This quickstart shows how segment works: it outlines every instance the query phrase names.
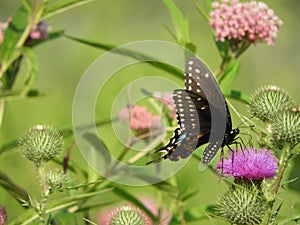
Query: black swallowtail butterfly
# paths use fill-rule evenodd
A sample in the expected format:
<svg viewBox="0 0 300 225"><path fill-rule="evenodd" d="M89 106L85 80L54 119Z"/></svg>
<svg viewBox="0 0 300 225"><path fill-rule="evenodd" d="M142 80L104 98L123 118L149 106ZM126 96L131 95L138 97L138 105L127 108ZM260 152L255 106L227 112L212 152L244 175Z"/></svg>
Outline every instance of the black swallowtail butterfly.
<svg viewBox="0 0 300 225"><path fill-rule="evenodd" d="M230 113L225 99L213 75L206 65L198 59L194 58L187 60L185 71L185 90L180 89L174 90L173 97L176 109L178 123L179 127L174 130L174 133L169 142L162 148L155 152L166 152L159 160L155 160L150 162L157 162L163 159L169 159L173 161L188 157L195 149L204 144L209 143L203 152L202 163L209 164L216 154L219 148L235 143L236 136L239 132L238 128L232 130L232 123ZM218 129L212 130L212 112L216 112L217 118L216 123L220 122L224 124L222 134L218 133ZM223 105L224 107L223 113L217 105ZM218 138L209 138L212 136L216 136Z"/></svg>

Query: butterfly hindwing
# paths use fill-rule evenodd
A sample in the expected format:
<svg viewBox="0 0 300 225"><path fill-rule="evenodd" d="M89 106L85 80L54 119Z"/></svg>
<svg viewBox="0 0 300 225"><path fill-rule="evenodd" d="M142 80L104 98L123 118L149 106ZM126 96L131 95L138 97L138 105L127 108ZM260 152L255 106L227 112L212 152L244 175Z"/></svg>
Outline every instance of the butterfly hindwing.
<svg viewBox="0 0 300 225"><path fill-rule="evenodd" d="M180 130L181 130L181 134L178 140L179 140L177 146L169 157L170 161L176 161L180 158L185 158L189 156L193 151L196 147L200 128L198 121L198 114L197 109L190 95L184 90L175 90L173 93L173 97L176 108L177 118Z"/></svg>

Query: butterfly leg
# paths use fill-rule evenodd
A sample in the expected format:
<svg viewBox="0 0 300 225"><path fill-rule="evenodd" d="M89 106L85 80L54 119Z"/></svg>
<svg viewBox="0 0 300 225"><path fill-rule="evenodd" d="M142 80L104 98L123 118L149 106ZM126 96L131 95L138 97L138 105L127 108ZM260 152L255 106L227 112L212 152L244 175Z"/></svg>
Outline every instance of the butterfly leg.
<svg viewBox="0 0 300 225"><path fill-rule="evenodd" d="M224 151L223 146L221 149L220 156L222 168L221 171L221 176L223 176L223 172L224 158Z"/></svg>
<svg viewBox="0 0 300 225"><path fill-rule="evenodd" d="M227 145L228 149L231 151L232 155L232 162L231 160L232 167L233 169L234 155L234 150L229 146L231 145ZM236 150L237 148L237 146L239 142L234 142L230 144L235 144L236 146Z"/></svg>

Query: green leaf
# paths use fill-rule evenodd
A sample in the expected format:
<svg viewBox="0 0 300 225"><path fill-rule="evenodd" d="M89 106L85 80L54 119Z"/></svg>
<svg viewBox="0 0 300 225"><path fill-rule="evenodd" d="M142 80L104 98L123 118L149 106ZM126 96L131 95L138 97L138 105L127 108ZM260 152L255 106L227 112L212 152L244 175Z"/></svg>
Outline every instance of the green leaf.
<svg viewBox="0 0 300 225"><path fill-rule="evenodd" d="M116 45L92 41L79 38L73 37L69 35L65 35L65 37L83 44L101 49L108 51L114 50L114 53L130 57L139 60L146 60L145 63L147 63L155 67L170 73L179 78L182 79L184 78L184 75L182 71L167 64L161 63L159 62L154 58L145 54L138 52L137 52L123 48L117 48L117 46Z"/></svg>
<svg viewBox="0 0 300 225"><path fill-rule="evenodd" d="M112 191L112 188L106 188L108 189L103 189L98 191L88 192L90 193L79 194L67 197L61 198L56 199L54 203L49 203L46 212L47 215L51 214L55 217L55 214L72 207L77 206L78 210L82 204L81 204L90 198L95 196L104 194L107 192ZM31 208L23 213L15 220L8 224L11 225L20 224L24 225L31 224L38 219L38 216L36 212Z"/></svg>
<svg viewBox="0 0 300 225"><path fill-rule="evenodd" d="M292 166L291 171L288 177L288 180L293 180L293 182L289 182L288 184L288 188L294 191L300 195L300 181L299 177L300 165L300 156L299 154L297 155L292 160ZM294 179L294 178L299 178L295 180ZM300 209L299 212L300 214Z"/></svg>
<svg viewBox="0 0 300 225"><path fill-rule="evenodd" d="M52 5L47 8L42 17L42 19L45 19L58 14L74 8L77 7L81 6L88 3L95 1L96 0L59 0L61 1L56 1L55 4Z"/></svg>
<svg viewBox="0 0 300 225"><path fill-rule="evenodd" d="M17 11L12 18L12 20L9 24L7 29L5 30L3 43L2 46L2 53L1 57L3 61L7 60L11 55L15 49L18 42L22 34L26 27L28 18L28 13L23 7L18 10Z"/></svg>
<svg viewBox="0 0 300 225"><path fill-rule="evenodd" d="M4 83L5 91L6 89L10 89L12 88L18 73L23 59L23 57L20 51L18 51L18 58L16 59L10 59L12 63L10 64L9 62L8 67L8 68L5 73L5 79Z"/></svg>
<svg viewBox="0 0 300 225"><path fill-rule="evenodd" d="M212 3L213 2L216 0L205 0L204 3L205 1L205 6L207 10L208 12L209 10L209 12L213 10Z"/></svg>
<svg viewBox="0 0 300 225"><path fill-rule="evenodd" d="M176 6L172 0L164 0L164 1L170 12L173 20L176 34L177 40L180 42L184 40L186 30L185 25L186 27L186 22L181 12L177 6Z"/></svg>
<svg viewBox="0 0 300 225"><path fill-rule="evenodd" d="M29 201L29 195L26 191L26 190L21 187L16 183L11 180L7 175L0 171L0 186L10 193L18 202L21 199L27 201Z"/></svg>
<svg viewBox="0 0 300 225"><path fill-rule="evenodd" d="M39 216L33 208L30 208L23 213L18 216L19 217L15 219L10 221L11 222L7 224L9 225L32 225L39 224L38 220L37 222ZM59 212L68 208L73 207L76 205L76 202L74 201L66 203L65 203L52 208L48 207L50 208L45 212L48 213L54 213Z"/></svg>
<svg viewBox="0 0 300 225"><path fill-rule="evenodd" d="M276 224L279 225L291 224L291 222L293 222L292 224L298 224L298 223L300 219L300 214L296 214L298 215L289 216L291 217L284 219Z"/></svg>
<svg viewBox="0 0 300 225"><path fill-rule="evenodd" d="M197 46L191 42L189 42L185 44L185 47L190 50L194 53L196 53L197 49ZM189 58L193 56L191 56L186 56L186 58Z"/></svg>
<svg viewBox="0 0 300 225"><path fill-rule="evenodd" d="M29 44L26 44L26 46L35 47L40 44L46 42L56 39L62 36L63 36L64 32L64 30L58 30L60 31L50 32L48 33L48 37L45 39L32 39Z"/></svg>
<svg viewBox="0 0 300 225"><path fill-rule="evenodd" d="M32 6L29 0L20 0L20 2L23 6L28 12L32 12Z"/></svg>
<svg viewBox="0 0 300 225"><path fill-rule="evenodd" d="M250 97L251 96L247 94L237 90L226 90L222 93L227 97L232 98L240 101L244 103L249 104Z"/></svg>
<svg viewBox="0 0 300 225"><path fill-rule="evenodd" d="M76 221L76 217L75 217L74 213L66 211L67 210L63 210L59 211L59 212L54 215L56 216L52 216L51 221L52 219L52 223L49 224L54 224L67 225L74 224L74 221Z"/></svg>
<svg viewBox="0 0 300 225"><path fill-rule="evenodd" d="M166 181L161 181L163 182L156 183L152 185L158 190L163 191L166 193L168 193L169 196L175 199L176 198L177 198L179 192L178 188L173 185L170 183Z"/></svg>
<svg viewBox="0 0 300 225"><path fill-rule="evenodd" d="M189 20L185 19L180 10L175 4L172 0L164 0L164 1L168 8L172 16L174 24L177 40L181 44L190 42L189 36L188 21Z"/></svg>
<svg viewBox="0 0 300 225"><path fill-rule="evenodd" d="M42 91L37 89L31 89L26 92L28 93L22 94L22 90L4 90L0 92L0 101L7 101L23 99L39 97L43 97L47 95L47 93L46 91Z"/></svg>
<svg viewBox="0 0 300 225"><path fill-rule="evenodd" d="M209 15L207 14L200 4L195 4L196 8L200 14L204 17L206 21L209 21L210 19Z"/></svg>
<svg viewBox="0 0 300 225"><path fill-rule="evenodd" d="M230 63L229 64L226 68L226 69L218 81L222 90L228 90L228 89L237 76L240 68L240 62L236 59L231 59Z"/></svg>
<svg viewBox="0 0 300 225"><path fill-rule="evenodd" d="M28 69L23 88L21 92L21 95L25 95L25 97L27 93L30 89L36 79L38 70L37 61L35 56L30 48L26 48L23 52L24 57L25 57L29 58L26 61L28 65L27 67Z"/></svg>
<svg viewBox="0 0 300 225"><path fill-rule="evenodd" d="M96 208L100 208L104 207L118 203L119 203L119 200L115 200L113 201L109 201L102 203L93 204L82 207L79 210L78 208L78 212L84 212L95 209Z"/></svg>
<svg viewBox="0 0 300 225"><path fill-rule="evenodd" d="M189 193L185 194L181 197L182 202L183 201L186 201L192 197L194 197L197 193L198 195L198 190L196 190Z"/></svg>
<svg viewBox="0 0 300 225"><path fill-rule="evenodd" d="M200 221L206 220L212 216L216 217L215 216L215 211L211 205L207 205L209 206L198 206L191 209L185 210L184 215L184 219L187 225L188 224L193 223L193 224L200 223ZM173 217L171 223L169 224L178 225L182 224L181 218L178 215Z"/></svg>
<svg viewBox="0 0 300 225"><path fill-rule="evenodd" d="M101 155L100 159L103 161L99 162L102 164L100 165L106 165L103 167L108 168L111 162L110 159L111 159L107 153L108 152L103 152L101 149L103 145L105 149L108 149L103 142L104 141L99 140L99 137L89 132L84 132L82 135L82 136L90 145L88 146L92 146L96 151L89 151L89 156L92 160L93 159L98 155L94 155L95 153L96 152Z"/></svg>
<svg viewBox="0 0 300 225"><path fill-rule="evenodd" d="M5 101L0 100L0 128L2 126L3 118L4 118L5 106L6 105Z"/></svg>
<svg viewBox="0 0 300 225"><path fill-rule="evenodd" d="M229 47L228 42L227 40L223 41L215 41L215 43L219 52L220 55L222 59L226 59L228 54Z"/></svg>

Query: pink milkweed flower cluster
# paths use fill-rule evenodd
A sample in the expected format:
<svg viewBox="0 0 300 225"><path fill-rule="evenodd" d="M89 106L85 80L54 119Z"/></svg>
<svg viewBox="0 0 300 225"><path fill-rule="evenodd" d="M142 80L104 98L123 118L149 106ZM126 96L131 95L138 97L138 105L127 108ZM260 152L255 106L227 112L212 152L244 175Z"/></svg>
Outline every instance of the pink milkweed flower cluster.
<svg viewBox="0 0 300 225"><path fill-rule="evenodd" d="M265 3L253 1L249 2L239 2L239 0L222 0L221 4L220 2L212 2L213 10L210 14L210 24L216 35L216 40L224 42L225 39L232 40L245 40L251 43L261 42L265 42L269 45L273 45L277 36L280 27L283 23L275 14L273 10L269 8Z"/></svg>
<svg viewBox="0 0 300 225"><path fill-rule="evenodd" d="M217 165L216 168L220 174L222 174L228 177L232 177L237 178L249 180L257 180L270 179L275 177L278 167L277 162L278 164L278 159L274 155L272 151L266 149L262 149L258 150L254 148L246 148L239 151L235 150L231 152L228 159L220 160Z"/></svg>
<svg viewBox="0 0 300 225"><path fill-rule="evenodd" d="M142 133L144 133L149 132L151 128L159 128L163 125L160 123L160 119L157 115L153 115L152 112L148 111L147 107L143 106L135 105L131 106L128 106L124 108L119 111L118 116L119 120L122 122L129 120L129 127L134 130L141 134Z"/></svg>

